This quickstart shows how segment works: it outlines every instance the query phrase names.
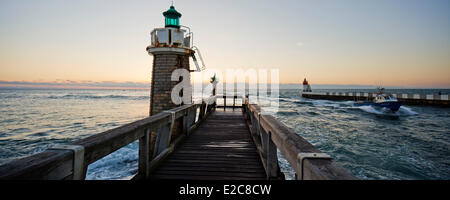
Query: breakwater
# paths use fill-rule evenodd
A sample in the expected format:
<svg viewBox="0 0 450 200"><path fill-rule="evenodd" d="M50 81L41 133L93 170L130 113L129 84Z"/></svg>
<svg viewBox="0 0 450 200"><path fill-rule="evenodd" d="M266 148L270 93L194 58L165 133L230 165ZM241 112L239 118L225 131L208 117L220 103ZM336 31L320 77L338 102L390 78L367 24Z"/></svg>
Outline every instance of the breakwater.
<svg viewBox="0 0 450 200"><path fill-rule="evenodd" d="M450 107L449 95L445 94L446 95L432 94L419 94L397 93L393 93L391 94L406 105L426 105L437 106ZM302 92L301 96L305 98L315 99L336 100L350 100L354 101L367 100L372 100L376 95L376 93L362 92Z"/></svg>

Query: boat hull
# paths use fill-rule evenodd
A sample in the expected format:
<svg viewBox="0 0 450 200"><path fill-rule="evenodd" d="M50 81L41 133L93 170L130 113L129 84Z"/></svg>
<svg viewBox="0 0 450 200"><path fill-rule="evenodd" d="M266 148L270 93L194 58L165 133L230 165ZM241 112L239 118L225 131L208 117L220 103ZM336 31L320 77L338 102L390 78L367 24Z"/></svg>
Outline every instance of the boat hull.
<svg viewBox="0 0 450 200"><path fill-rule="evenodd" d="M394 112L398 111L402 104L402 103L398 101L396 102L384 102L380 103L368 102L358 102L353 105L357 106L371 106L382 107L387 108Z"/></svg>

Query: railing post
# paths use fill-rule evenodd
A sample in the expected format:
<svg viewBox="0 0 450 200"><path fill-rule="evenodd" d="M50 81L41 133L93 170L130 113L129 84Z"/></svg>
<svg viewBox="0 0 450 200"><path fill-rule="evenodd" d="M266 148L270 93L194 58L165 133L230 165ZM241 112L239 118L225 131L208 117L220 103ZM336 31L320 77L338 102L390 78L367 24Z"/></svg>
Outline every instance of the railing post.
<svg viewBox="0 0 450 200"><path fill-rule="evenodd" d="M196 112L196 108L194 104L187 112L187 116L184 117L183 120L184 127L183 128L185 132L186 136L187 135L189 130L195 122Z"/></svg>
<svg viewBox="0 0 450 200"><path fill-rule="evenodd" d="M138 170L138 174L146 178L148 178L149 172L148 173L150 157L149 155L150 153L150 133L149 129L140 130L140 131L144 131L144 136L140 138L139 139L139 155Z"/></svg>
<svg viewBox="0 0 450 200"><path fill-rule="evenodd" d="M249 110L250 112L252 127L252 132L253 136L258 138L260 134L259 133L259 124L258 120L260 120L256 118L255 115L254 111Z"/></svg>
<svg viewBox="0 0 450 200"><path fill-rule="evenodd" d="M208 100L206 110L206 112L207 114L211 112L213 108L213 103L209 102L210 100L209 98Z"/></svg>
<svg viewBox="0 0 450 200"><path fill-rule="evenodd" d="M235 108L235 103L237 92L237 83L235 80L234 84L234 88L233 101L233 112Z"/></svg>
<svg viewBox="0 0 450 200"><path fill-rule="evenodd" d="M241 96L242 104L242 113L244 114L245 120L248 120L247 108L245 103L246 99L244 95L242 98Z"/></svg>
<svg viewBox="0 0 450 200"><path fill-rule="evenodd" d="M223 85L223 89L222 96L224 103L224 107L223 105L224 112L226 109L226 97L227 93L226 89L227 83L224 83Z"/></svg>
<svg viewBox="0 0 450 200"><path fill-rule="evenodd" d="M207 117L207 116L210 111L210 104L206 104L205 109L205 115L203 116Z"/></svg>
<svg viewBox="0 0 450 200"><path fill-rule="evenodd" d="M161 126L158 130L157 132L157 136L155 146L154 152L152 158L154 158L158 155L168 147L170 143L171 133L171 129L173 121L172 122L166 125Z"/></svg>
<svg viewBox="0 0 450 200"><path fill-rule="evenodd" d="M72 169L72 174L69 176L64 179L77 180L84 180L86 175L87 168L87 164L85 164L85 160L84 155L85 150L84 146L80 145L64 145L58 144L48 149L51 150L59 150L68 151L66 150L72 151L73 155L72 162L73 162Z"/></svg>
<svg viewBox="0 0 450 200"><path fill-rule="evenodd" d="M315 159L328 160L332 160L332 159L328 154L324 153L320 153L316 152L318 153L298 153L297 156L297 162L295 168L296 173L295 175L297 180L301 180L310 179L310 176L314 174L308 173L312 170L305 170L306 167L305 166L304 161L307 159ZM304 175L307 174L306 176Z"/></svg>
<svg viewBox="0 0 450 200"><path fill-rule="evenodd" d="M226 108L226 96L225 95L223 96L224 102L224 111Z"/></svg>
<svg viewBox="0 0 450 200"><path fill-rule="evenodd" d="M202 101L202 103L200 107L199 120L203 120L203 119L205 115L206 106L205 102Z"/></svg>
<svg viewBox="0 0 450 200"><path fill-rule="evenodd" d="M268 161L267 150L268 145L267 140L268 135L261 126L260 116L258 122L259 135L260 137L259 136L261 146L260 150L260 154L262 157L263 165L265 169L266 174L266 178L269 179L270 175L269 173L270 171L268 164L267 166Z"/></svg>
<svg viewBox="0 0 450 200"><path fill-rule="evenodd" d="M270 179L274 178L278 178L281 173L278 162L277 152L277 148L275 144L273 142L271 138L271 132L267 133L269 134L265 134L267 135L266 141L267 139L266 145L267 145L265 149L266 153L266 158L267 174L267 178Z"/></svg>
<svg viewBox="0 0 450 200"><path fill-rule="evenodd" d="M189 118L188 120L189 114L189 108L183 116L181 120L182 124L182 134L187 135L189 127L190 127L189 122Z"/></svg>

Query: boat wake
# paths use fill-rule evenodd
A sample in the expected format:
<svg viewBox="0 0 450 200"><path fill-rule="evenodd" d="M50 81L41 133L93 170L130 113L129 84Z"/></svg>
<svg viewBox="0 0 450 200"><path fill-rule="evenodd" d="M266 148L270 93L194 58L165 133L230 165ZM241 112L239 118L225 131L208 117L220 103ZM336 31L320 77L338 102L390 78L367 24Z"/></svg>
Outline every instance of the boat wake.
<svg viewBox="0 0 450 200"><path fill-rule="evenodd" d="M410 108L406 106L401 106L399 110L395 113L393 112L389 109L385 108L381 108L369 105L361 106L354 106L355 101L341 101L321 100L312 100L312 104L317 107L331 107L335 109L355 109L363 111L369 113L379 115L400 116L409 116L418 115L419 113L414 111Z"/></svg>
<svg viewBox="0 0 450 200"><path fill-rule="evenodd" d="M378 109L368 105L369 106L360 106L350 107L352 108L359 109L365 112L379 115L388 114L389 110L387 109L383 109L385 108ZM392 112L389 113L392 114Z"/></svg>
<svg viewBox="0 0 450 200"><path fill-rule="evenodd" d="M408 115L406 116L413 115L418 115L419 113L414 111L410 108L405 106L401 106L398 112L397 113L401 115Z"/></svg>
<svg viewBox="0 0 450 200"><path fill-rule="evenodd" d="M369 106L354 106L350 108L359 109L365 112L374 114L379 115L398 116L409 116L418 115L418 113L414 111L410 108L405 106L401 106L397 112L392 112L390 109L386 108L382 108L371 106L367 105Z"/></svg>

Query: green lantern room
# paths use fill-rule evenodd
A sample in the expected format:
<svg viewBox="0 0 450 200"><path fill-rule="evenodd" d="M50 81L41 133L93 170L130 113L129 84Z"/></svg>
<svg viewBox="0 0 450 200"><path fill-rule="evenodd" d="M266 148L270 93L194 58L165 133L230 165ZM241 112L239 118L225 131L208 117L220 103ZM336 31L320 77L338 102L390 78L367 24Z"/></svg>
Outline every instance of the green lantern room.
<svg viewBox="0 0 450 200"><path fill-rule="evenodd" d="M165 18L165 27L181 28L180 27L179 23L179 19L182 15L179 12L175 10L174 6L171 6L169 10L165 11L163 14Z"/></svg>

